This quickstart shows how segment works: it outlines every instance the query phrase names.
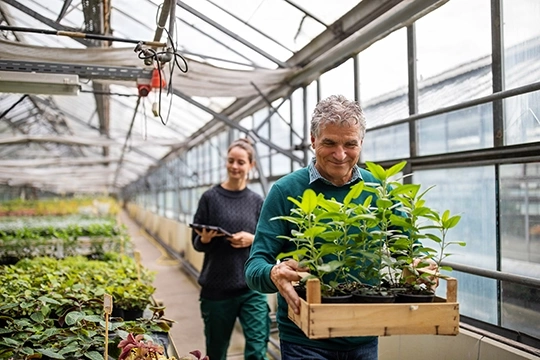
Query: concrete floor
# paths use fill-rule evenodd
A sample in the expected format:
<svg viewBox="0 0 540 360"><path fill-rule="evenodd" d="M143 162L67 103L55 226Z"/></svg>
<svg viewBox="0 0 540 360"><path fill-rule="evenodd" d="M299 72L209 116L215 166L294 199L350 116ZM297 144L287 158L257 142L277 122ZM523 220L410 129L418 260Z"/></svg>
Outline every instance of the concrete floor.
<svg viewBox="0 0 540 360"><path fill-rule="evenodd" d="M135 248L141 255L141 262L144 267L157 273L154 284L156 288L154 296L155 300L162 303L165 307L165 317L175 321L170 332L170 338L179 356L186 355L191 351L198 349L205 355L205 344L202 319L200 315L199 302L199 286L190 274L184 271L179 261L168 256L167 252L161 246L123 211L118 218L127 228ZM238 326L233 333L227 359L243 359L244 340L241 330Z"/></svg>

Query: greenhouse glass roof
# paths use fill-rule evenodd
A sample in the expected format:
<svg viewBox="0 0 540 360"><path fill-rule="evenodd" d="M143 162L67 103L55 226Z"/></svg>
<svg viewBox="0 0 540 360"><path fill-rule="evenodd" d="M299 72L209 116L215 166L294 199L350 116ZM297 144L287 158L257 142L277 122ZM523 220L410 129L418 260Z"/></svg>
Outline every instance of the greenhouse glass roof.
<svg viewBox="0 0 540 360"><path fill-rule="evenodd" d="M168 154L183 146L217 122L216 114L224 114L238 121L241 110L227 110L241 99L249 107L249 100L258 99L281 87L288 86L287 80L370 21L408 1L342 0L331 3L321 0L207 0L174 1L170 0L1 0L0 12L0 184L27 185L56 192L113 192L136 180ZM34 79L41 74L48 77L60 76L64 85L71 81L66 74L78 75L77 96L53 94L53 85L37 86ZM1 81L9 73L16 77L16 83L29 82L26 88L14 90ZM431 5L445 1L426 1ZM153 75L155 87L149 88ZM153 70L161 67L161 76ZM159 79L164 82L160 92Z"/></svg>

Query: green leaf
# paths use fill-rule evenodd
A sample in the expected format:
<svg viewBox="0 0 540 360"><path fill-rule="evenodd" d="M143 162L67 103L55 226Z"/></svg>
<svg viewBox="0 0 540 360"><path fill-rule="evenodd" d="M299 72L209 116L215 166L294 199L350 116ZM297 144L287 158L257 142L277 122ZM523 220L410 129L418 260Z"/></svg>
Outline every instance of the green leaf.
<svg viewBox="0 0 540 360"><path fill-rule="evenodd" d="M43 296L41 296L37 299L40 301L46 303L50 303L56 305L61 305L61 303L56 300L49 297Z"/></svg>
<svg viewBox="0 0 540 360"><path fill-rule="evenodd" d="M364 182L362 181L352 186L350 190L345 197L343 203L346 206L354 199L358 198L362 192L364 187Z"/></svg>
<svg viewBox="0 0 540 360"><path fill-rule="evenodd" d="M292 197L288 197L287 199L293 203L297 208L301 208L301 203L296 199Z"/></svg>
<svg viewBox="0 0 540 360"><path fill-rule="evenodd" d="M80 347L73 344L69 344L71 345L64 346L59 352L59 354L63 355L80 350Z"/></svg>
<svg viewBox="0 0 540 360"><path fill-rule="evenodd" d="M98 323L102 320L102 317L98 315L86 315L85 317L84 315L84 320L87 321L91 322Z"/></svg>
<svg viewBox="0 0 540 360"><path fill-rule="evenodd" d="M302 196L301 208L304 213L309 214L313 212L317 205L317 195L314 190L307 188L304 192Z"/></svg>
<svg viewBox="0 0 540 360"><path fill-rule="evenodd" d="M22 353L28 355L32 355L34 354L34 350L31 348L27 347L23 347L21 350Z"/></svg>
<svg viewBox="0 0 540 360"><path fill-rule="evenodd" d="M316 269L321 272L329 273L333 272L342 266L343 266L344 262L342 261L341 261L334 260L327 263L322 264L317 266Z"/></svg>
<svg viewBox="0 0 540 360"><path fill-rule="evenodd" d="M384 169L379 165L371 162L366 162L365 164L368 170L369 171L373 174L375 178L381 181L381 182L387 179L386 173Z"/></svg>
<svg viewBox="0 0 540 360"><path fill-rule="evenodd" d="M306 230L304 234L308 237L310 238L314 238L318 236L319 234L323 233L326 229L325 227L321 226L315 226Z"/></svg>
<svg viewBox="0 0 540 360"><path fill-rule="evenodd" d="M69 313L68 313L65 320L66 324L70 326L75 324L79 321L84 318L85 314L84 312L78 312L74 311Z"/></svg>
<svg viewBox="0 0 540 360"><path fill-rule="evenodd" d="M40 312L34 312L30 317L31 319L37 323L43 323L44 321L44 315Z"/></svg>
<svg viewBox="0 0 540 360"><path fill-rule="evenodd" d="M22 344L21 342L8 337L7 336L4 340L4 342L15 347L17 347Z"/></svg>
<svg viewBox="0 0 540 360"><path fill-rule="evenodd" d="M425 236L432 240L438 243L441 243L442 241L443 240L439 237L433 234L429 233L428 233L424 235L427 235Z"/></svg>
<svg viewBox="0 0 540 360"><path fill-rule="evenodd" d="M444 221L443 224L444 228L449 229L455 227L459 222L462 216L456 215L454 216L453 216Z"/></svg>
<svg viewBox="0 0 540 360"><path fill-rule="evenodd" d="M46 356L50 358L57 359L65 359L64 356L63 356L52 350L48 349L38 349L37 351Z"/></svg>
<svg viewBox="0 0 540 360"><path fill-rule="evenodd" d="M390 208L393 204L392 201L385 199L377 199L376 203L378 208L381 209L386 209Z"/></svg>
<svg viewBox="0 0 540 360"><path fill-rule="evenodd" d="M400 172L404 168L407 163L406 161L402 161L402 162L396 164L386 171L386 177L389 178L395 175Z"/></svg>

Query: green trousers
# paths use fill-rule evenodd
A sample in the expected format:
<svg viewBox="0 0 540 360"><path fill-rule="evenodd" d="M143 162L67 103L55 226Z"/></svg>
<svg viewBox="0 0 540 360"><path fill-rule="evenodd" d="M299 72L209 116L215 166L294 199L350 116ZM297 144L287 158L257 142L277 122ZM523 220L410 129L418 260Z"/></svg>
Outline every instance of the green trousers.
<svg viewBox="0 0 540 360"><path fill-rule="evenodd" d="M267 345L269 340L270 326L269 308L266 295L250 290L247 294L237 297L225 300L211 300L200 298L200 308L205 327L206 353L211 360L226 360L227 353L233 329L237 318L242 328L245 340L244 355L244 360L256 360L267 359Z"/></svg>

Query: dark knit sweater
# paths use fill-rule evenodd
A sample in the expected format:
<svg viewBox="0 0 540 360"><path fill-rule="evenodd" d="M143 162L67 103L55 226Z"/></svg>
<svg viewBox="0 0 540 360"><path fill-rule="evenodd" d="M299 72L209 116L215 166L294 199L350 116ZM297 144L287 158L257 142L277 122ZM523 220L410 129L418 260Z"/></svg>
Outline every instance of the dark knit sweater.
<svg viewBox="0 0 540 360"><path fill-rule="evenodd" d="M226 237L215 237L207 244L201 243L200 238L193 230L192 235L192 242L196 251L204 252L204 262L198 281L201 286L201 297L206 299L221 300L239 296L249 291L244 276L244 265L249 255L250 247L240 249L232 247ZM193 220L194 223L218 226L233 234L241 231L245 231L254 234L262 205L263 201L261 196L247 188L240 191L231 191L224 189L220 184L209 189L201 196L196 213Z"/></svg>

